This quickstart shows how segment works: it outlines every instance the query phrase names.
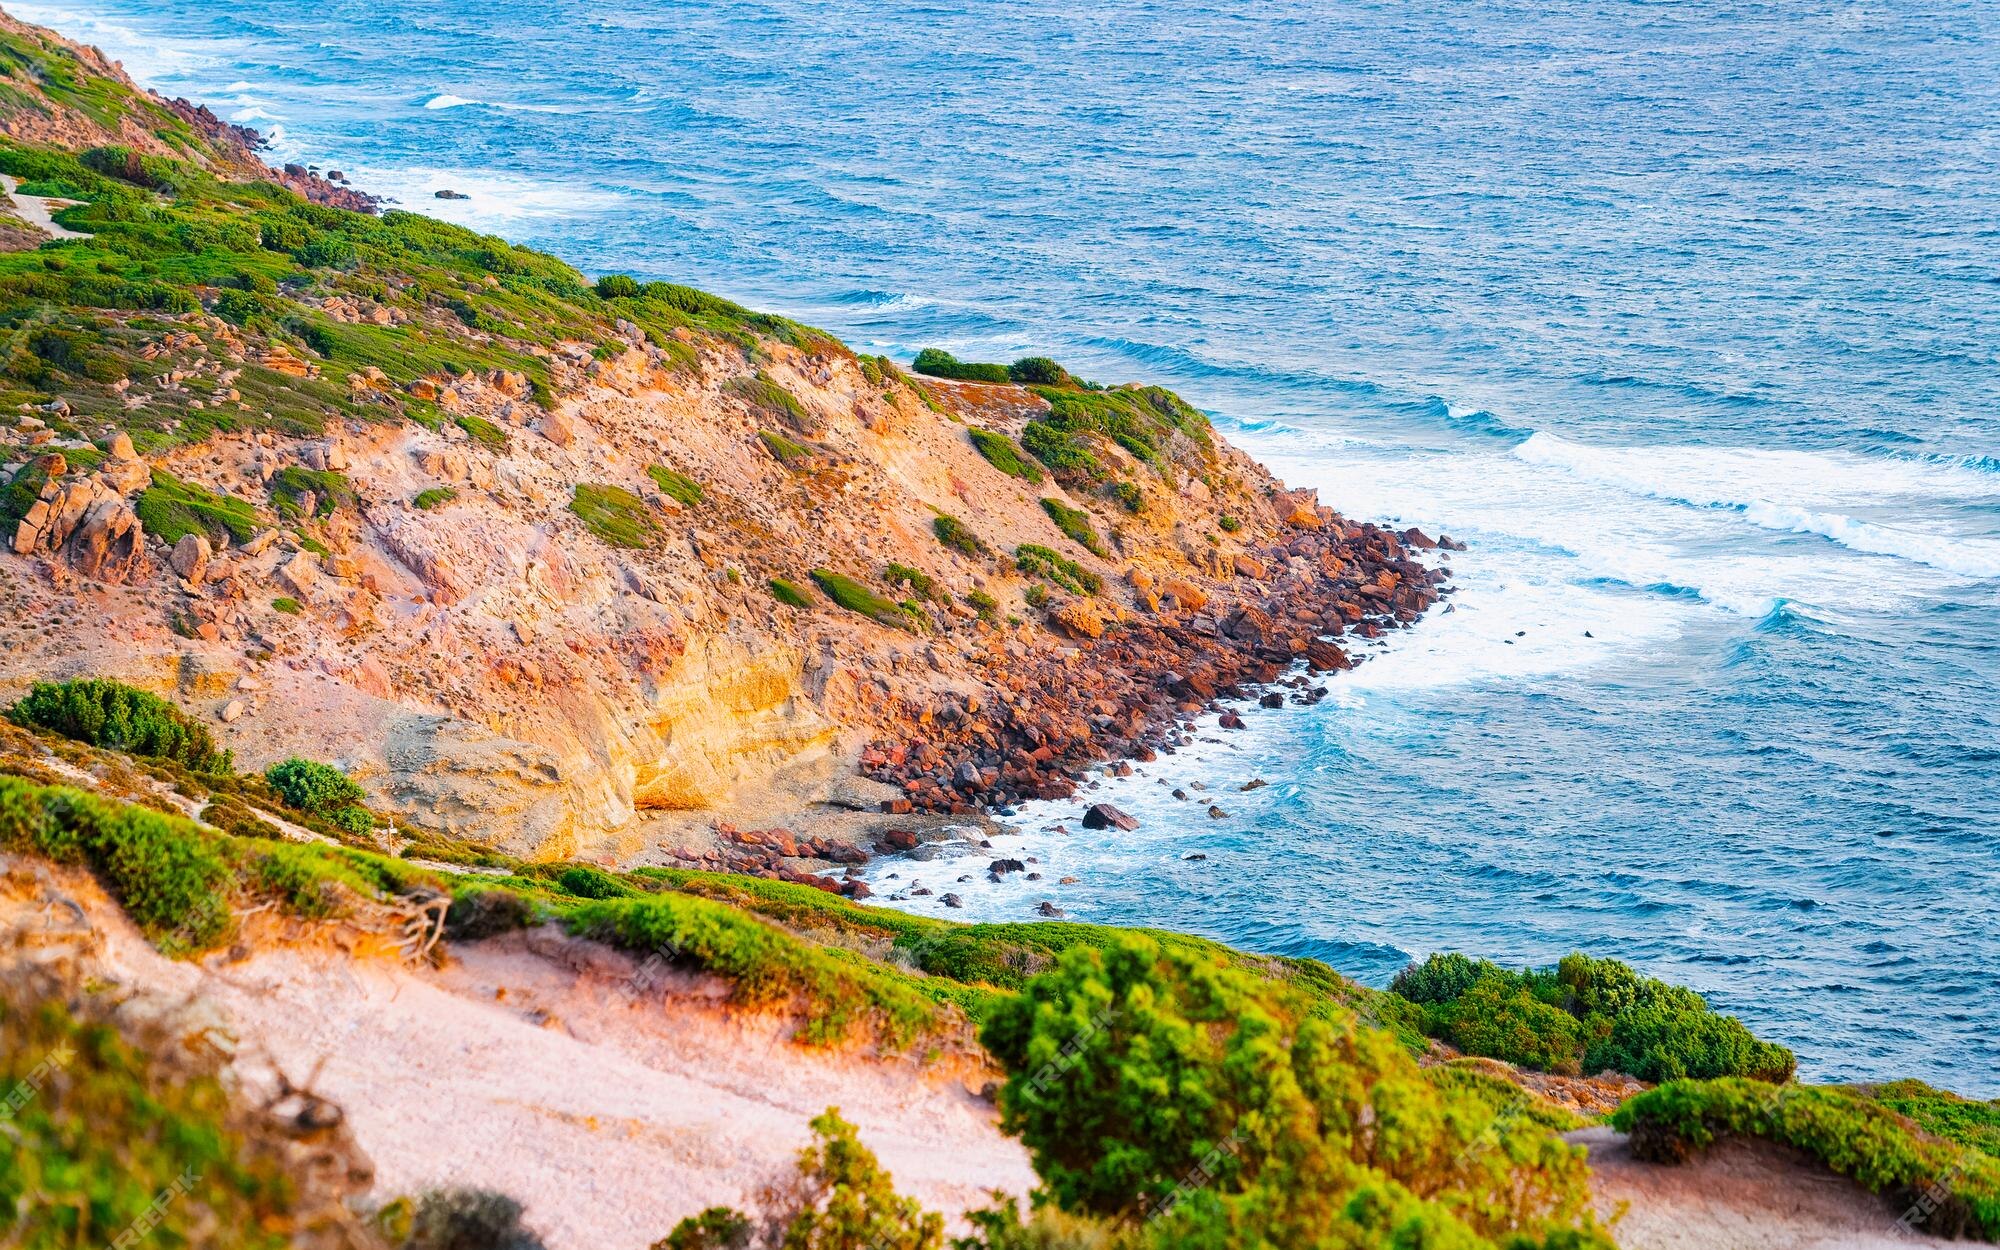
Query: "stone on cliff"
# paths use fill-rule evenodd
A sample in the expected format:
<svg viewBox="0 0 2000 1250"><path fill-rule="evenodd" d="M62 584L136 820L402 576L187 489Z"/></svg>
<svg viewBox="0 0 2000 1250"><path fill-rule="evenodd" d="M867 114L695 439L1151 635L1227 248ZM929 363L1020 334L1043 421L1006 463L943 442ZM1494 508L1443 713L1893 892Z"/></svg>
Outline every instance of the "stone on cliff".
<svg viewBox="0 0 2000 1250"><path fill-rule="evenodd" d="M149 464L138 456L129 436L121 431L113 437L107 457L99 466L98 475L108 488L122 495L128 495L143 490L151 484L151 469Z"/></svg>
<svg viewBox="0 0 2000 1250"><path fill-rule="evenodd" d="M538 424L538 430L548 441L560 447L568 447L575 441L575 427L568 416L557 410L551 410L544 415Z"/></svg>
<svg viewBox="0 0 2000 1250"><path fill-rule="evenodd" d="M1086 599L1066 599L1049 606L1045 615L1051 627L1068 637L1083 640L1094 640L1102 637L1106 626L1102 613Z"/></svg>
<svg viewBox="0 0 2000 1250"><path fill-rule="evenodd" d="M1099 803L1088 808L1082 818L1082 827L1093 830L1114 829L1129 831L1139 829L1139 820L1108 803Z"/></svg>
<svg viewBox="0 0 2000 1250"><path fill-rule="evenodd" d="M1273 501L1280 517L1286 524L1301 528L1318 529L1322 523L1318 505L1316 489L1303 488L1294 490L1280 491L1273 496Z"/></svg>
<svg viewBox="0 0 2000 1250"><path fill-rule="evenodd" d="M316 558L309 552L302 549L298 551L278 569L277 576L282 584L300 598L310 597L320 581Z"/></svg>
<svg viewBox="0 0 2000 1250"><path fill-rule="evenodd" d="M1268 570L1263 562L1249 555L1239 553L1233 557L1232 566L1235 573L1242 577L1260 581L1268 578Z"/></svg>
<svg viewBox="0 0 2000 1250"><path fill-rule="evenodd" d="M213 552L208 539L201 534L189 533L183 535L173 548L170 558L170 564L176 573L191 583L198 585L204 581Z"/></svg>

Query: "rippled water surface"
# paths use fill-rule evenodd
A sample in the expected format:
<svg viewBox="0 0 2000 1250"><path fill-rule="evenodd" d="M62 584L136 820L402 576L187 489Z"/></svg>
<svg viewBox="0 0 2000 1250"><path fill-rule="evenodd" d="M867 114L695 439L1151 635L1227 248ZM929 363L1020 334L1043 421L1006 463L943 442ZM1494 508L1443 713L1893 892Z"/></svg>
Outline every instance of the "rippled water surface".
<svg viewBox="0 0 2000 1250"><path fill-rule="evenodd" d="M1047 879L989 886L973 860L883 864L876 883L959 889L972 917L1025 917L1046 897L1084 919L1176 925L1268 950L1317 955L1379 984L1409 957L1453 947L1520 964L1585 947L1699 987L1828 1079L1911 1075L2000 1095L2000 265L2000 11L1992 4L1347 4L939 3L334 0L107 0L9 8L102 43L148 81L278 136L279 154L335 167L418 208L554 249L583 266L686 280L819 323L874 351L942 345L974 359L1047 351L1094 378L1162 380L1213 412L1227 432L1349 513L1463 536L1455 608L1395 641L1316 708L1275 711L1105 789L1146 820L1136 836L1046 833L1075 807L1032 812L1019 841Z"/></svg>

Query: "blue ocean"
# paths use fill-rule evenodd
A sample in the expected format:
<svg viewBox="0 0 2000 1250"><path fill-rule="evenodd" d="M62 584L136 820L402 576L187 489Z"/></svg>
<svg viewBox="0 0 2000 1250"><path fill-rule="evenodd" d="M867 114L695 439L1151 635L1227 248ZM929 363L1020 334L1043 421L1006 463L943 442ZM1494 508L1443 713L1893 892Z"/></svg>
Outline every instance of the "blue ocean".
<svg viewBox="0 0 2000 1250"><path fill-rule="evenodd" d="M1071 805L1026 811L1006 853L1036 857L1043 881L990 885L973 859L878 864L878 890L925 882L964 895L962 917L1026 919L1044 898L1085 920L1181 927L1261 950L1315 956L1377 985L1426 952L1455 948L1519 966L1584 948L1698 988L1827 1080L1917 1076L1973 1094L2000 1096L2000 42L1993 4L1418 0L1275 5L1029 0L589 0L94 0L8 7L104 47L143 80L271 135L276 157L331 168L410 207L553 250L585 268L692 282L904 358L930 344L979 360L1042 352L1099 381L1161 381L1209 411L1226 434L1348 514L1462 537L1451 606L1383 646L1318 706L1265 712L1094 791L1143 818L1137 834L1084 834Z"/></svg>

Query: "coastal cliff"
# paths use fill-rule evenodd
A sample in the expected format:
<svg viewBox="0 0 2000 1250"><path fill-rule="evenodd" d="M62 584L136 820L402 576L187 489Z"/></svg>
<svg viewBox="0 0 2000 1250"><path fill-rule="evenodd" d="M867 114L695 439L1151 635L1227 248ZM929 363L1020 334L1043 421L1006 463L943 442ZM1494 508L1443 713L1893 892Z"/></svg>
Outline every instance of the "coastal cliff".
<svg viewBox="0 0 2000 1250"><path fill-rule="evenodd" d="M96 53L10 21L10 90L0 102L0 166L12 189L0 287L17 312L4 385L4 682L105 675L188 700L215 717L246 762L303 754L336 759L404 822L537 857L710 854L704 816L788 825L833 810L962 815L1072 791L1080 767L1173 744L1181 719L1287 675L1347 667L1346 633L1370 638L1413 621L1436 600L1441 573L1413 556L1433 541L1354 523L1272 478L1170 391L1082 382L1044 359L928 377L852 351L822 332L681 286L580 275L559 260L374 203L310 170L271 170L255 158L256 135L142 91Z"/></svg>

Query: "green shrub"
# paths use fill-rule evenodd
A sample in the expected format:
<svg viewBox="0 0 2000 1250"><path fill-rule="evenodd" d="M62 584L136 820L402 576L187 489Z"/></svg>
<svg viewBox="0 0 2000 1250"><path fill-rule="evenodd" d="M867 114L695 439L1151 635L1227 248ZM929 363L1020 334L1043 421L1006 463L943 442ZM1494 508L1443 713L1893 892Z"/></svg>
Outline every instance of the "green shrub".
<svg viewBox="0 0 2000 1250"><path fill-rule="evenodd" d="M88 993L19 972L0 983L0 1088L9 1094L0 1132L0 1208L7 1213L8 1246L36 1250L127 1244L236 1250L278 1250L311 1236L295 1203L304 1178L291 1173L286 1151L293 1144L273 1122L235 1101L212 1047L198 1052L161 1028L138 1025L111 1010L122 996ZM136 1244L120 1234L127 1229L145 1232Z"/></svg>
<svg viewBox="0 0 2000 1250"><path fill-rule="evenodd" d="M914 594L923 599L940 599L940 592L934 578L918 569L896 562L890 562L884 569L884 580L892 586L906 582Z"/></svg>
<svg viewBox="0 0 2000 1250"><path fill-rule="evenodd" d="M457 496L456 489L449 487L432 487L419 492L413 499L414 506L421 510L434 510L454 500Z"/></svg>
<svg viewBox="0 0 2000 1250"><path fill-rule="evenodd" d="M480 445L493 450L505 450L509 444L509 434L485 419L468 413L456 418L455 424Z"/></svg>
<svg viewBox="0 0 2000 1250"><path fill-rule="evenodd" d="M970 428L968 435L974 446L987 461L1003 472L1037 485L1044 479L1043 469L1022 457L1020 449L1012 439L1001 433L978 428Z"/></svg>
<svg viewBox="0 0 2000 1250"><path fill-rule="evenodd" d="M822 592L840 606L889 627L915 631L918 626L912 615L901 606L881 596L855 580L826 569L813 569L810 575Z"/></svg>
<svg viewBox="0 0 2000 1250"><path fill-rule="evenodd" d="M135 755L170 760L199 773L228 773L232 767L230 752L218 750L209 732L173 705L149 693L112 680L79 679L56 683L37 683L8 712L15 724L47 729L73 739Z"/></svg>
<svg viewBox="0 0 2000 1250"><path fill-rule="evenodd" d="M1106 489L1107 493L1129 513L1136 515L1144 511L1144 497L1140 488L1134 483L1122 480L1110 482Z"/></svg>
<svg viewBox="0 0 2000 1250"><path fill-rule="evenodd" d="M653 544L658 534L657 526L646 503L630 491L616 485L579 483L574 488L570 509L593 535L612 545L630 549L644 548Z"/></svg>
<svg viewBox="0 0 2000 1250"><path fill-rule="evenodd" d="M638 297L641 292L640 284L628 274L608 274L599 278L595 285L596 294L603 299L625 299Z"/></svg>
<svg viewBox="0 0 2000 1250"><path fill-rule="evenodd" d="M997 617L998 601L989 593L979 590L974 590L963 595L963 601L975 610L980 619L991 622Z"/></svg>
<svg viewBox="0 0 2000 1250"><path fill-rule="evenodd" d="M55 862L87 866L98 876L139 927L168 954L208 950L221 942L232 925L227 900L232 875L215 839L189 821L147 809L108 802L70 788L37 786L16 777L0 775L0 848L38 854Z"/></svg>
<svg viewBox="0 0 2000 1250"><path fill-rule="evenodd" d="M1240 531L1242 527L1241 521L1232 515L1224 514L1218 519L1218 526L1226 532L1233 533Z"/></svg>
<svg viewBox="0 0 2000 1250"><path fill-rule="evenodd" d="M659 465L648 465L647 473L662 493L687 507L692 507L702 502L704 495L703 487L692 478Z"/></svg>
<svg viewBox="0 0 2000 1250"><path fill-rule="evenodd" d="M650 1250L748 1250L754 1226L747 1217L731 1208L718 1206L705 1209L697 1215L683 1219L666 1237L654 1243Z"/></svg>
<svg viewBox="0 0 2000 1250"><path fill-rule="evenodd" d="M816 457L812 449L782 434L767 430L760 430L758 437L767 450L786 468L796 470L808 468Z"/></svg>
<svg viewBox="0 0 2000 1250"><path fill-rule="evenodd" d="M808 608L811 604L810 596L796 583L781 577L772 577L767 584L772 596L781 603L794 608Z"/></svg>
<svg viewBox="0 0 2000 1250"><path fill-rule="evenodd" d="M1051 358L1036 356L1018 358L1007 370L1010 380L1023 385L1042 385L1056 387L1069 387L1075 385L1075 381L1066 369Z"/></svg>
<svg viewBox="0 0 2000 1250"><path fill-rule="evenodd" d="M766 373L760 371L752 377L731 379L725 386L726 390L744 400L754 411L778 417L789 423L795 429L806 431L812 427L812 419L802 403L790 392Z"/></svg>
<svg viewBox="0 0 2000 1250"><path fill-rule="evenodd" d="M287 596L279 596L272 601L272 606L275 611L288 615L300 615L304 609L297 599Z"/></svg>
<svg viewBox="0 0 2000 1250"><path fill-rule="evenodd" d="M1629 1099L1613 1116L1613 1127L1630 1134L1633 1153L1652 1162L1681 1162L1730 1134L1758 1137L1802 1150L1907 1211L1923 1195L1938 1204L1917 1228L1946 1238L1966 1233L2000 1241L2000 1162L1987 1155L1923 1135L1907 1120L1859 1090L1844 1087L1775 1085L1745 1078L1672 1081Z"/></svg>
<svg viewBox="0 0 2000 1250"><path fill-rule="evenodd" d="M1098 556L1105 557L1109 553L1103 541L1091 525L1088 513L1068 506L1055 499L1046 497L1040 500L1043 509L1064 535Z"/></svg>
<svg viewBox="0 0 2000 1250"><path fill-rule="evenodd" d="M265 780L287 804L306 812L320 814L364 802L366 792L340 770L326 764L297 757L291 757L266 769Z"/></svg>
<svg viewBox="0 0 2000 1250"><path fill-rule="evenodd" d="M961 520L948 514L940 514L933 518L933 532L938 541L949 548L970 557L976 557L986 552L986 546Z"/></svg>
<svg viewBox="0 0 2000 1250"><path fill-rule="evenodd" d="M328 470L314 470L294 465L283 468L271 478L270 487L273 504L284 516L295 518L309 516L324 518L333 516L341 507L354 504L359 498L344 473Z"/></svg>
<svg viewBox="0 0 2000 1250"><path fill-rule="evenodd" d="M1086 484L1104 479L1106 473L1101 464L1075 436L1047 423L1038 420L1028 422L1023 431L1022 446L1050 469L1059 479L1069 484Z"/></svg>
<svg viewBox="0 0 2000 1250"><path fill-rule="evenodd" d="M926 348L919 352L913 362L913 368L920 374L957 380L997 383L1005 383L1011 380L1007 366L999 364L964 362L942 349Z"/></svg>
<svg viewBox="0 0 2000 1250"><path fill-rule="evenodd" d="M239 542L247 541L261 529L254 507L248 501L181 481L165 471L154 468L151 485L137 498L133 509L147 532L172 545L189 532L202 535L215 542L227 538Z"/></svg>
<svg viewBox="0 0 2000 1250"><path fill-rule="evenodd" d="M1511 1106L1518 1096L1428 1078L1390 1035L1362 1027L1342 1008L1313 1013L1294 991L1227 962L1128 933L1069 951L992 1010L981 1038L1010 1074L1000 1096L1003 1129L1021 1135L1050 1199L1065 1210L1145 1221L1142 1240L1149 1246L1326 1245L1490 1246L1555 1237L1568 1246L1609 1247L1589 1216L1588 1171L1581 1152Z"/></svg>
<svg viewBox="0 0 2000 1250"><path fill-rule="evenodd" d="M1907 1117L1927 1133L2000 1159L2000 1099L1981 1102L1931 1087L1918 1080L1901 1080L1878 1086L1863 1087L1879 1103Z"/></svg>
<svg viewBox="0 0 2000 1250"><path fill-rule="evenodd" d="M1017 569L1025 575L1044 579L1074 594L1096 595L1102 591L1102 577L1048 547L1031 544L1024 544L1016 548L1015 561Z"/></svg>
<svg viewBox="0 0 2000 1250"><path fill-rule="evenodd" d="M1652 1083L1685 1077L1747 1076L1782 1081L1791 1077L1796 1061L1787 1048L1758 1040L1736 1018L1715 1014L1695 992L1639 975L1623 963L1571 953L1553 967L1516 973L1457 954L1440 954L1402 971L1391 984L1391 991L1426 1007L1426 1030L1467 1052L1561 1073L1619 1071Z"/></svg>

